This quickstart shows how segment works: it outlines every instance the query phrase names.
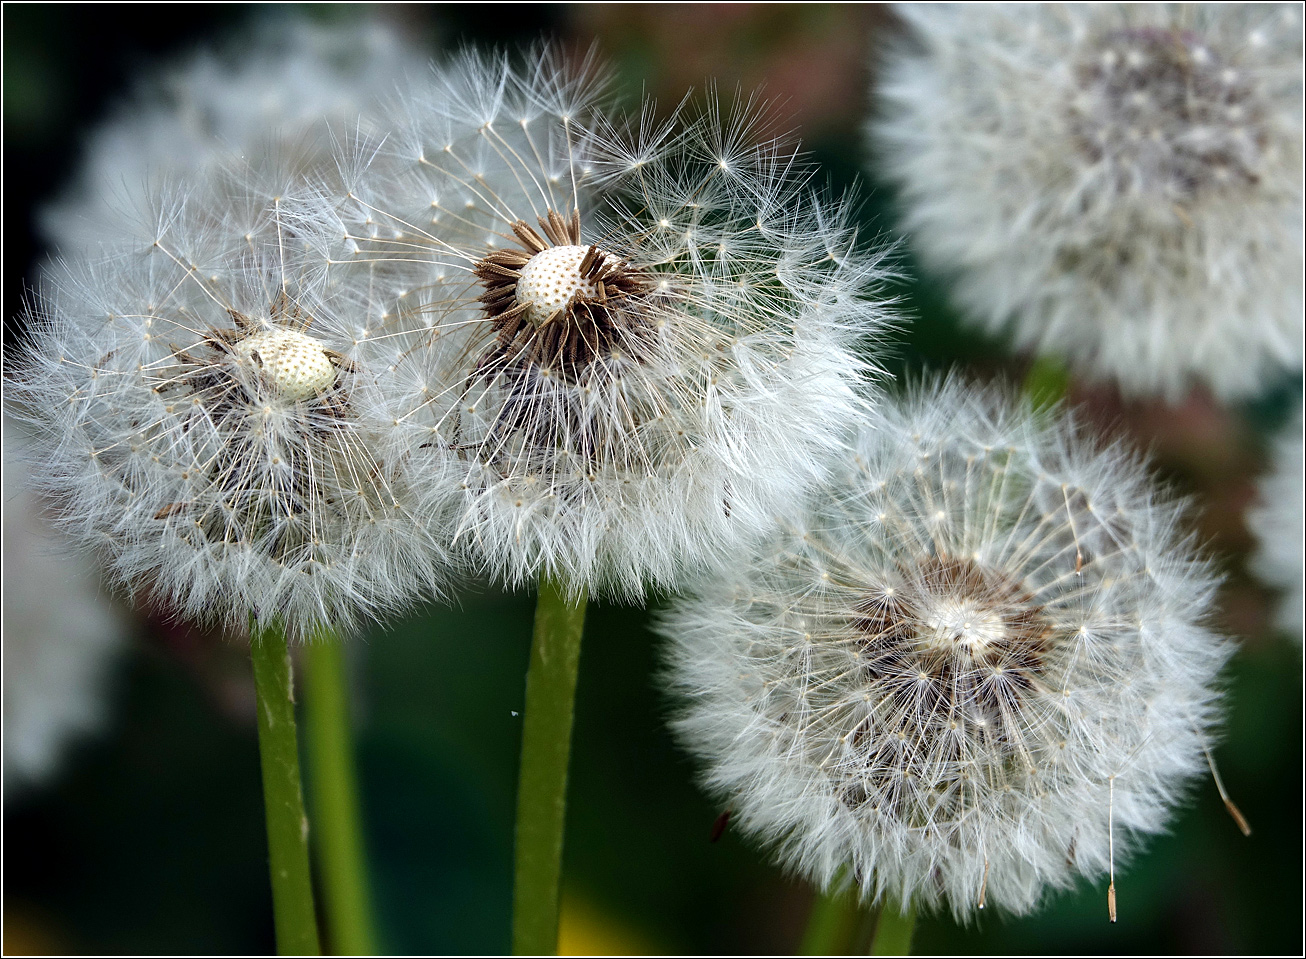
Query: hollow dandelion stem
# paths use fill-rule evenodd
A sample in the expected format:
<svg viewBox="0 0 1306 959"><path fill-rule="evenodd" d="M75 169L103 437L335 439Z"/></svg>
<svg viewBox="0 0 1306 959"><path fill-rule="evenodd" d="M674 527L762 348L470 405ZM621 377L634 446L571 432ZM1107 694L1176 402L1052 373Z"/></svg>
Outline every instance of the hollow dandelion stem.
<svg viewBox="0 0 1306 959"><path fill-rule="evenodd" d="M832 890L825 893L818 893L814 899L804 934L798 950L798 955L837 955L866 953L877 925L880 908L862 905L855 890Z"/></svg>
<svg viewBox="0 0 1306 959"><path fill-rule="evenodd" d="M314 819L315 857L319 868L325 902L325 919L332 952L339 955L374 955L379 953L362 830L357 774L350 731L346 667L343 646L338 635L328 627L320 626L302 652L309 787Z"/></svg>
<svg viewBox="0 0 1306 959"><path fill-rule="evenodd" d="M320 955L320 950L309 863L308 824L303 801L295 720L292 668L283 625L275 620L261 624L254 615L250 619L251 654L257 701L257 718L277 947L280 955Z"/></svg>
<svg viewBox="0 0 1306 959"><path fill-rule="evenodd" d="M559 887L566 804L566 788L580 650L587 596L583 589L569 589L563 581L545 574L540 577L538 598L525 701L517 807L513 923L513 950L516 955L557 953L559 910Z"/></svg>
<svg viewBox="0 0 1306 959"><path fill-rule="evenodd" d="M876 956L910 956L915 923L915 909L908 903L899 908L894 902L885 902L880 911L869 953Z"/></svg>

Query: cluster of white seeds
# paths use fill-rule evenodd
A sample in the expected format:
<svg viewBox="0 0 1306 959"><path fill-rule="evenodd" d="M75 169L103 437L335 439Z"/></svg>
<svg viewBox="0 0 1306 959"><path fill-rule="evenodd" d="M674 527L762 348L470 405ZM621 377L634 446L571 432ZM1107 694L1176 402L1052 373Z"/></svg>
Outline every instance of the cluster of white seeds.
<svg viewBox="0 0 1306 959"><path fill-rule="evenodd" d="M164 208L152 239L119 238L114 256L73 258L49 269L17 375L6 386L11 410L36 427L37 481L58 509L60 525L79 544L98 553L112 578L136 595L151 594L166 610L241 630L252 613L283 620L293 636L305 637L321 622L347 631L362 618L402 606L424 592L438 595L458 566L438 528L449 516L423 512L408 463L422 436L405 426L404 394L387 387L389 347L360 335L380 322L366 304L326 298L304 281L312 264L292 262L274 209L250 232L213 230L213 220L244 218L243 209L226 214L211 196L199 208L177 199Z"/></svg>
<svg viewBox="0 0 1306 959"><path fill-rule="evenodd" d="M960 919L989 904L1020 914L1034 908L1047 888L1067 887L1077 875L1100 877L1122 858L1135 834L1159 831L1183 782L1201 768L1217 701L1215 678L1231 649L1206 627L1215 581L1180 529L1181 509L1154 489L1141 462L1117 448L1101 448L1061 416L1048 418L1011 404L998 393L954 381L924 386L862 426L845 461L776 534L665 617L663 629L671 643L669 678L684 702L675 727L683 744L703 761L705 786L725 803L743 830L773 846L781 862L822 887L855 881L862 896L927 906L946 904Z"/></svg>
<svg viewBox="0 0 1306 959"><path fill-rule="evenodd" d="M856 409L869 368L854 344L883 328L888 313L875 295L883 273L876 257L859 251L846 211L809 191L782 147L725 138L721 129L747 130L748 117L675 118L658 128L609 116L593 69L538 50L535 64L513 68L505 58L468 55L415 86L384 121L392 133L382 145L359 144L343 195L324 182L294 207L297 228L314 236L339 290L396 290L392 327L427 336L428 346L396 359L425 404L418 420L428 432L421 451L439 469L461 469L456 536L489 573L511 584L534 581L544 571L598 592L637 598L651 582L672 587L689 568L720 564L823 471L822 458L839 446L841 425Z"/></svg>
<svg viewBox="0 0 1306 959"><path fill-rule="evenodd" d="M966 313L992 330L1010 332L1017 346L1063 357L1076 374L1115 381L1127 393L1178 397L1200 383L1225 400L1262 392L1274 378L1301 367L1303 355L1303 58L1301 6L1294 4L1102 4L912 6L901 11L910 28L879 82L880 114L869 128L881 167L902 189L905 228L914 247L932 268L955 275L954 297Z"/></svg>

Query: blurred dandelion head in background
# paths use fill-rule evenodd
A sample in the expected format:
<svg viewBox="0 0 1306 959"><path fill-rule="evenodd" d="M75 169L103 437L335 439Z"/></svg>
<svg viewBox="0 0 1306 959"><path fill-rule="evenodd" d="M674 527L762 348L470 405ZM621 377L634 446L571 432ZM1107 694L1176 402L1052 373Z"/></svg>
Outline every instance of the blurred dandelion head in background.
<svg viewBox="0 0 1306 959"><path fill-rule="evenodd" d="M93 569L69 555L31 487L31 442L24 430L5 417L3 445L4 532L3 537L3 658L4 796L6 803L32 786L52 778L73 741L103 725L110 669L126 638L127 626L117 609L101 596Z"/></svg>
<svg viewBox="0 0 1306 959"><path fill-rule="evenodd" d="M48 242L65 254L95 252L120 232L124 210L147 209L165 186L182 178L194 189L207 189L235 168L258 181L260 189L281 189L294 178L311 172L322 177L334 171L334 139L350 131L370 130L378 102L425 68L424 58L391 27L375 19L328 26L298 16L263 11L246 33L212 50L203 50L139 82L131 98L89 136L75 182L41 215L40 224Z"/></svg>
<svg viewBox="0 0 1306 959"><path fill-rule="evenodd" d="M494 576L515 584L545 573L621 597L638 597L650 582L669 586L688 568L719 561L821 473L820 457L838 445L838 423L855 410L870 365L854 351L858 339L883 327L888 311L875 294L884 274L878 256L860 253L846 204L830 204L812 191L793 147L760 138L761 112L754 104L656 120L652 106L624 120L607 110L601 74L588 57L572 63L557 49L537 48L516 68L504 57L466 53L412 88L384 121L392 133L380 148L357 144L343 194L325 185L299 205L296 229L317 237L333 284L390 302L386 329L426 335L421 347L394 348L394 364L420 399L427 457L462 470L458 537Z"/></svg>
<svg viewBox="0 0 1306 959"><path fill-rule="evenodd" d="M869 128L884 167L903 192L906 227L927 263L956 275L957 302L992 330L1010 329L1018 346L1063 356L1078 373L1116 381L1126 393L1177 396L1199 381L1225 400L1260 392L1277 372L1302 363L1302 25L1299 5L1095 4L903 8L910 36L899 41L879 86L882 108Z"/></svg>
<svg viewBox="0 0 1306 959"><path fill-rule="evenodd" d="M1257 539L1258 549L1253 559L1253 570L1266 583L1284 591L1274 621L1278 628L1295 635L1300 642L1303 638L1303 552L1306 539L1306 510L1304 506L1303 421L1302 410L1301 406L1275 439L1270 472L1258 482L1258 503L1248 512L1247 525Z"/></svg>
<svg viewBox="0 0 1306 959"><path fill-rule="evenodd" d="M774 847L782 863L824 887L853 878L866 898L888 894L907 904L947 905L960 920L988 904L1021 914L1035 907L1047 887L1067 888L1077 875L1100 877L1130 844L1130 833L1158 832L1201 760L1216 711L1215 679L1231 647L1205 627L1217 583L1182 529L1183 508L1151 485L1142 460L1117 446L1099 446L1062 414L1042 414L1014 405L997 391L949 380L924 384L862 428L845 463L776 534L756 545L750 560L707 582L664 618L663 631L672 642L668 678L684 704L675 726L682 743L705 763L705 785L732 808L742 829Z"/></svg>

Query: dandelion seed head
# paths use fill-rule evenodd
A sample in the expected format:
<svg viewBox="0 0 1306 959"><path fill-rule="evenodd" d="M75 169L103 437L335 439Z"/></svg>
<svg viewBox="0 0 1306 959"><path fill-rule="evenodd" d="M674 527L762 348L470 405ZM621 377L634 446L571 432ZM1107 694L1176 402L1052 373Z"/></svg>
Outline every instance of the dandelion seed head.
<svg viewBox="0 0 1306 959"><path fill-rule="evenodd" d="M952 380L926 383L861 426L843 463L736 566L706 580L662 620L671 644L667 677L683 704L674 726L682 743L702 760L706 787L729 805L742 829L772 847L781 863L824 887L856 878L862 895L949 909L963 919L985 902L1018 914L1032 910L1048 890L1107 872L1113 849L1118 865L1139 834L1160 831L1188 779L1203 766L1203 749L1216 715L1215 677L1229 653L1228 644L1206 628L1216 581L1181 529L1182 506L1154 488L1137 456L1094 442L1061 414L1045 416L1012 404L999 392Z"/></svg>
<svg viewBox="0 0 1306 959"><path fill-rule="evenodd" d="M634 598L651 583L670 585L688 568L715 562L823 471L821 452L839 444L837 422L859 404L872 370L854 346L888 321L876 288L885 274L879 256L859 251L846 207L810 191L794 148L757 139L756 107L711 107L700 117L656 118L650 107L625 118L608 108L600 71L545 47L515 66L505 56L464 54L409 89L384 120L390 135L379 149L356 145L345 196L325 184L290 206L296 229L312 237L339 288L394 290L393 330L424 331L428 342L400 362L423 366L431 390L417 415L429 431L421 455L460 470L458 538L486 569L512 584L547 572L600 593Z"/></svg>
<svg viewBox="0 0 1306 959"><path fill-rule="evenodd" d="M1128 393L1177 397L1199 382L1227 400L1258 392L1278 370L1299 368L1302 361L1302 38L1299 10L1286 5L1098 4L903 8L911 33L892 56L881 82L881 114L868 128L881 162L903 193L905 226L926 262L955 276L954 295L967 314L993 331L1009 331L1019 347L1063 356L1078 373L1116 381Z"/></svg>
<svg viewBox="0 0 1306 959"><path fill-rule="evenodd" d="M99 554L113 580L135 595L149 594L175 615L240 629L252 613L282 619L293 636L304 638L321 622L347 631L361 620L410 603L421 590L438 593L456 567L436 530L442 518L421 514L405 458L425 438L411 417L410 378L394 374L393 355L412 345L368 333L383 326L379 300L331 293L290 241L274 206L248 234L224 228L236 214L205 191L158 198L149 237L125 225L104 256L79 256L50 267L29 321L31 338L5 387L10 408L34 428L41 463L40 484L57 508L57 521L76 543ZM231 197L233 207L254 202L245 194Z"/></svg>

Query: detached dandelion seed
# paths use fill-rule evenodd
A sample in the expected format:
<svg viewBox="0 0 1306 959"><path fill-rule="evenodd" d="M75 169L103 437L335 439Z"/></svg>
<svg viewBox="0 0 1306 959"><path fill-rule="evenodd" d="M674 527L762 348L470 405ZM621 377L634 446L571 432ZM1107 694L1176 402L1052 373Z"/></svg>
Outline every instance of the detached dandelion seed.
<svg viewBox="0 0 1306 959"><path fill-rule="evenodd" d="M1047 4L902 7L910 28L880 82L881 114L868 128L887 173L902 188L906 228L927 263L956 274L955 299L969 314L992 330L1009 329L1018 346L1063 357L1077 373L1116 381L1126 393L1177 397L1199 382L1227 401L1259 392L1279 372L1302 364L1303 103L1301 6L1293 4Z"/></svg>
<svg viewBox="0 0 1306 959"><path fill-rule="evenodd" d="M1231 646L1206 627L1216 581L1180 528L1184 509L1150 485L1142 462L1117 446L1099 447L1067 420L1013 407L1000 394L952 380L926 384L861 428L847 460L782 531L758 543L747 562L707 581L663 619L671 647L668 679L685 704L674 726L683 744L703 761L706 787L732 810L740 829L773 847L780 862L824 888L856 877L861 897L928 907L947 905L960 920L987 905L1027 913L1049 889L1114 872L1139 834L1159 831L1188 779L1205 767L1205 745L1217 713L1216 677Z"/></svg>

